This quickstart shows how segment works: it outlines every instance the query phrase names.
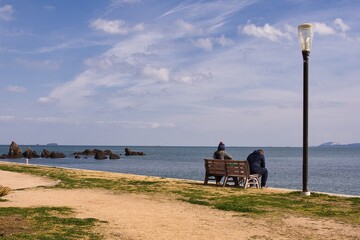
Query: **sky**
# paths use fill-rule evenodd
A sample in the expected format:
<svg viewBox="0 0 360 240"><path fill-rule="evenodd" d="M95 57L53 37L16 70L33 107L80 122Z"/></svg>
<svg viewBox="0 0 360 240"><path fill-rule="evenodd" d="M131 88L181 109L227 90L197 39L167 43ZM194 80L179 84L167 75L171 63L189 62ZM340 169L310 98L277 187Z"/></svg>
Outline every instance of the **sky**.
<svg viewBox="0 0 360 240"><path fill-rule="evenodd" d="M360 142L360 78L360 0L227 0L186 1L148 0L0 0L0 144L10 144L12 140L19 144L45 144L54 142L66 145L83 145L216 146L221 140L228 146L288 146L301 147L303 138L303 61L296 28L303 23L312 23L314 34L309 62L309 146L315 146L331 141L344 144Z"/></svg>

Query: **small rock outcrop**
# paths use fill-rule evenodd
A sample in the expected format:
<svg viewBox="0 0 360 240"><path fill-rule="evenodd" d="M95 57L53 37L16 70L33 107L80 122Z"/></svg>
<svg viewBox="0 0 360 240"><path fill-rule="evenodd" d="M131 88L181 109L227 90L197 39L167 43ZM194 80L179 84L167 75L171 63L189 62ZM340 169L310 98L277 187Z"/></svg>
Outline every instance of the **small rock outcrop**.
<svg viewBox="0 0 360 240"><path fill-rule="evenodd" d="M95 148L94 150L88 149L83 150L85 151L79 152L75 152L74 155L81 155L90 156L94 156L95 154Z"/></svg>
<svg viewBox="0 0 360 240"><path fill-rule="evenodd" d="M109 159L113 160L120 159L120 156L117 154L112 153L111 155L110 153Z"/></svg>
<svg viewBox="0 0 360 240"><path fill-rule="evenodd" d="M20 147L13 141L12 142L10 145L9 150L7 157L8 158L22 158L22 151Z"/></svg>
<svg viewBox="0 0 360 240"><path fill-rule="evenodd" d="M61 152L57 152L53 151L51 152L49 157L52 158L65 158L65 154Z"/></svg>
<svg viewBox="0 0 360 240"><path fill-rule="evenodd" d="M64 158L66 157L64 153L58 152L50 152L44 148L40 156L36 151L31 150L28 146L24 152L23 153L21 149L13 140L12 143L10 145L8 155L4 154L1 155L0 158L4 159L19 158L40 158L38 157L45 158Z"/></svg>
<svg viewBox="0 0 360 240"><path fill-rule="evenodd" d="M81 152L76 152L72 154L78 159L82 157L80 156L94 156L94 158L98 160L111 159L120 159L120 157L119 155L114 153L110 150L89 149L85 149L85 150Z"/></svg>
<svg viewBox="0 0 360 240"><path fill-rule="evenodd" d="M28 159L34 158L38 158L41 156L35 151L33 151L29 148L27 148L22 154L23 157L26 158L30 158Z"/></svg>
<svg viewBox="0 0 360 240"><path fill-rule="evenodd" d="M125 148L125 155L128 156L141 155L145 155L144 152L131 151L129 148Z"/></svg>
<svg viewBox="0 0 360 240"><path fill-rule="evenodd" d="M96 152L94 158L98 160L102 160L107 159L107 156L106 156L104 151L99 150L99 151Z"/></svg>
<svg viewBox="0 0 360 240"><path fill-rule="evenodd" d="M44 158L65 158L65 154L61 152L56 152L54 151L50 152L49 150L45 149L44 148L41 154L41 157Z"/></svg>
<svg viewBox="0 0 360 240"><path fill-rule="evenodd" d="M50 154L50 151L49 151L45 149L43 149L43 151L41 153L41 158L49 158Z"/></svg>

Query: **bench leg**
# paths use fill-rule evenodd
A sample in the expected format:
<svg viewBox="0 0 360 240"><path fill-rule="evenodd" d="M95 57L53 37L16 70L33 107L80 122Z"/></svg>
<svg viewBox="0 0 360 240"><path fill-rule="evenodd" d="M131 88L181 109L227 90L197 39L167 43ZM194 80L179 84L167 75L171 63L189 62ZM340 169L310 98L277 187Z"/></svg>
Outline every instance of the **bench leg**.
<svg viewBox="0 0 360 240"><path fill-rule="evenodd" d="M229 177L225 176L223 184L223 187L225 187L227 183L228 179L228 178Z"/></svg>
<svg viewBox="0 0 360 240"><path fill-rule="evenodd" d="M208 174L205 175L204 184L208 184L209 177Z"/></svg>
<svg viewBox="0 0 360 240"><path fill-rule="evenodd" d="M244 187L245 189L249 187L249 181L247 177L244 181Z"/></svg>

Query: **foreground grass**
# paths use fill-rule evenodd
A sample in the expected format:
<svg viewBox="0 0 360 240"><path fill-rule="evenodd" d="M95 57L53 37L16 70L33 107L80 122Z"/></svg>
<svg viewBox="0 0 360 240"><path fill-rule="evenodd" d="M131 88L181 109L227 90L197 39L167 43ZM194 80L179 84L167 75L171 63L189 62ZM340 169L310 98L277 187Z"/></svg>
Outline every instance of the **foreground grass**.
<svg viewBox="0 0 360 240"><path fill-rule="evenodd" d="M15 207L3 208L0 207L0 239L9 239L13 240L18 239L24 240L29 239L57 239L61 240L74 239L101 239L100 235L91 231L91 230L99 221L93 218L79 219L71 217L73 213L71 209L67 208L46 207L34 208L13 208Z"/></svg>
<svg viewBox="0 0 360 240"><path fill-rule="evenodd" d="M264 218L268 217L273 218L288 216L313 217L328 220L333 220L360 226L360 198L347 198L314 193L310 196L303 196L298 192L279 192L263 189L222 188L189 181L181 181L141 176L135 177L131 175L110 173L104 173L92 171L84 171L26 165L6 164L0 164L0 169L3 170L25 173L48 177L61 180L61 183L54 187L59 188L75 189L78 188L97 188L110 190L116 192L156 194L163 194L194 204L204 205L227 211L233 211L248 217L256 217L260 215ZM8 215L17 215L16 210L13 214L9 211Z"/></svg>

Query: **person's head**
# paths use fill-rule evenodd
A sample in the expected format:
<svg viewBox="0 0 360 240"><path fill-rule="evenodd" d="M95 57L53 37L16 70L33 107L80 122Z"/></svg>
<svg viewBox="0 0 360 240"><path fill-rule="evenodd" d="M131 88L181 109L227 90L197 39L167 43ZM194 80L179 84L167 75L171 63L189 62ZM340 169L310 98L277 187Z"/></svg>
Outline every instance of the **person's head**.
<svg viewBox="0 0 360 240"><path fill-rule="evenodd" d="M261 149L256 150L261 154L264 155L264 151L265 150Z"/></svg>
<svg viewBox="0 0 360 240"><path fill-rule="evenodd" d="M221 141L218 146L218 151L224 151L225 149L225 144Z"/></svg>

